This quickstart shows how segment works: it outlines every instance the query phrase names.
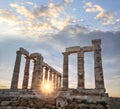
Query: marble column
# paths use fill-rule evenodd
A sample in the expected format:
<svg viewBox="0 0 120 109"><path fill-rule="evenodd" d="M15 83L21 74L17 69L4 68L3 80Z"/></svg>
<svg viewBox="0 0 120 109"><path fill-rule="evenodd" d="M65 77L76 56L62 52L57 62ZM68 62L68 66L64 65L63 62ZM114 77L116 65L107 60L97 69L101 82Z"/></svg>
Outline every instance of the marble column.
<svg viewBox="0 0 120 109"><path fill-rule="evenodd" d="M70 55L66 52L64 52L63 55L64 56L63 59L63 88L66 89L68 88L68 55Z"/></svg>
<svg viewBox="0 0 120 109"><path fill-rule="evenodd" d="M34 86L35 84L35 88L36 90L40 90L40 88L42 83L43 77L43 66L42 68L43 64L43 57L40 55L39 54L36 58L36 63L35 70L34 74L35 72L35 77L34 84L35 82Z"/></svg>
<svg viewBox="0 0 120 109"><path fill-rule="evenodd" d="M30 58L28 57L26 57L26 60L24 72L24 76L23 80L22 89L27 89L28 88L29 76L29 72L30 62Z"/></svg>
<svg viewBox="0 0 120 109"><path fill-rule="evenodd" d="M78 59L78 88L83 89L84 89L84 53L81 47L81 50L77 53Z"/></svg>
<svg viewBox="0 0 120 109"><path fill-rule="evenodd" d="M55 84L56 80L56 75L54 71L53 74L53 87L56 88L55 86L56 82Z"/></svg>
<svg viewBox="0 0 120 109"><path fill-rule="evenodd" d="M19 75L20 68L21 58L21 52L19 51L15 52L17 53L16 58L14 69L13 74L11 85L11 89L17 89L18 85Z"/></svg>
<svg viewBox="0 0 120 109"><path fill-rule="evenodd" d="M59 83L58 88L61 88L61 74L59 77Z"/></svg>
<svg viewBox="0 0 120 109"><path fill-rule="evenodd" d="M92 41L94 52L94 62L95 66L94 64L95 69L94 67L95 73L95 85L96 89L104 89L104 84L103 71L102 65L101 52L101 41L99 38L98 40L94 40Z"/></svg>
<svg viewBox="0 0 120 109"><path fill-rule="evenodd" d="M32 75L32 80L31 85L31 89L34 89L35 87L35 72L36 60L33 61L34 65Z"/></svg>
<svg viewBox="0 0 120 109"><path fill-rule="evenodd" d="M45 76L44 79L46 83L48 80L48 67L45 67Z"/></svg>
<svg viewBox="0 0 120 109"><path fill-rule="evenodd" d="M49 77L49 81L52 82L52 69L50 69Z"/></svg>
<svg viewBox="0 0 120 109"><path fill-rule="evenodd" d="M56 72L56 80L55 84L56 86L54 87L58 88L58 74Z"/></svg>

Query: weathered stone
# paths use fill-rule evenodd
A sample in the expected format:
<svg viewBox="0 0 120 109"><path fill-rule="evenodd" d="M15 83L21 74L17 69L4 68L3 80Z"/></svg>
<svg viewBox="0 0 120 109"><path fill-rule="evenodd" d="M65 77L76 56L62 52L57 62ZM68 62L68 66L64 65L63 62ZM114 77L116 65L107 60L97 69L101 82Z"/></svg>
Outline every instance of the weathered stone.
<svg viewBox="0 0 120 109"><path fill-rule="evenodd" d="M48 79L48 67L45 67L45 76L44 80L47 81Z"/></svg>
<svg viewBox="0 0 120 109"><path fill-rule="evenodd" d="M1 104L1 106L6 106L10 104L10 101L2 101Z"/></svg>
<svg viewBox="0 0 120 109"><path fill-rule="evenodd" d="M11 85L11 89L17 89L18 85L19 74L20 68L21 56L21 52L19 51L15 52L17 53L16 58L14 69L13 74Z"/></svg>
<svg viewBox="0 0 120 109"><path fill-rule="evenodd" d="M80 51L80 46L75 46L67 48L66 47L66 52L71 53L78 53L76 52Z"/></svg>
<svg viewBox="0 0 120 109"><path fill-rule="evenodd" d="M34 89L35 87L35 81L36 77L35 73L36 61L35 59L34 61L34 65L32 75L32 80L31 85L31 89Z"/></svg>
<svg viewBox="0 0 120 109"><path fill-rule="evenodd" d="M83 87L84 89L84 53L82 49L80 49L82 50L78 52L78 88L82 89Z"/></svg>
<svg viewBox="0 0 120 109"><path fill-rule="evenodd" d="M103 72L102 64L101 55L101 40L93 40L92 42L94 50L94 58L95 64L94 62L95 66L95 87L99 89L99 88L103 88L104 90L104 85Z"/></svg>
<svg viewBox="0 0 120 109"><path fill-rule="evenodd" d="M66 88L64 89L68 88L68 53L66 52L67 53L63 53L64 57L63 64L63 88Z"/></svg>
<svg viewBox="0 0 120 109"><path fill-rule="evenodd" d="M62 97L57 97L56 100L56 106L59 107L64 107L68 105L67 99Z"/></svg>
<svg viewBox="0 0 120 109"><path fill-rule="evenodd" d="M27 56L26 58L26 62L24 71L24 75L22 87L23 89L27 89L28 85L29 77L29 72L30 60Z"/></svg>

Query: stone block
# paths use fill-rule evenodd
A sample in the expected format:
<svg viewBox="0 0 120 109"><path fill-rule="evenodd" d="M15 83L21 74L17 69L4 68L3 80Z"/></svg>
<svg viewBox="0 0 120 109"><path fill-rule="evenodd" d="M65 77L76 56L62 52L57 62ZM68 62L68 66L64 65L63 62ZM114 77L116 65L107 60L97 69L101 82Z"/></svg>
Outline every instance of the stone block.
<svg viewBox="0 0 120 109"><path fill-rule="evenodd" d="M80 51L80 46L75 46L67 48L66 47L66 52L72 53L76 53L76 52Z"/></svg>
<svg viewBox="0 0 120 109"><path fill-rule="evenodd" d="M9 105L10 101L2 101L1 104L1 106L5 106Z"/></svg>
<svg viewBox="0 0 120 109"><path fill-rule="evenodd" d="M12 109L12 106L6 106L6 109Z"/></svg>

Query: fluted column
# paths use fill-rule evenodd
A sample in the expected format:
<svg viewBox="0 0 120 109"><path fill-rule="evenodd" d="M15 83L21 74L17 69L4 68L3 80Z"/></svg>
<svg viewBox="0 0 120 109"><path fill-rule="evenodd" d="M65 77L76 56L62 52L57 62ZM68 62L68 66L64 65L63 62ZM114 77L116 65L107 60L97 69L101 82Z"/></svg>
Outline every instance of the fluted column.
<svg viewBox="0 0 120 109"><path fill-rule="evenodd" d="M57 89L58 87L58 74L56 72L56 82L55 83Z"/></svg>
<svg viewBox="0 0 120 109"><path fill-rule="evenodd" d="M59 83L58 88L61 88L61 74L59 77Z"/></svg>
<svg viewBox="0 0 120 109"><path fill-rule="evenodd" d="M32 76L31 89L34 89L35 87L35 75L36 77L35 73L36 61L35 59L33 62L34 64Z"/></svg>
<svg viewBox="0 0 120 109"><path fill-rule="evenodd" d="M29 72L30 62L30 58L28 57L26 57L26 60L24 72L24 76L23 80L22 89L27 89L28 87L29 76Z"/></svg>
<svg viewBox="0 0 120 109"><path fill-rule="evenodd" d="M94 62L95 60L94 65L95 63L94 67L95 65L94 71L95 69L95 87L98 89L104 89L104 84L103 71L102 65L101 52L101 40L97 39L99 40L93 40L92 42L94 50Z"/></svg>
<svg viewBox="0 0 120 109"><path fill-rule="evenodd" d="M63 55L63 88L67 89L68 87L68 55L70 55L66 52L64 52Z"/></svg>
<svg viewBox="0 0 120 109"><path fill-rule="evenodd" d="M42 69L43 63L43 57L40 55L39 54L36 58L36 62L35 71L35 81L34 79L35 84L33 85L35 85L35 89L38 90L40 90L40 85L42 84L43 76L43 67Z"/></svg>
<svg viewBox="0 0 120 109"><path fill-rule="evenodd" d="M52 69L50 69L50 73L49 80L52 81Z"/></svg>
<svg viewBox="0 0 120 109"><path fill-rule="evenodd" d="M84 87L84 53L82 49L78 52L77 56L78 54L78 88L83 89Z"/></svg>
<svg viewBox="0 0 120 109"><path fill-rule="evenodd" d="M55 86L56 82L55 84L56 80L56 75L54 71L53 74L53 87L56 88Z"/></svg>
<svg viewBox="0 0 120 109"><path fill-rule="evenodd" d="M48 67L45 67L45 79L43 80L48 81Z"/></svg>
<svg viewBox="0 0 120 109"><path fill-rule="evenodd" d="M17 53L16 58L14 69L13 74L11 85L11 89L17 89L18 85L19 73L20 69L21 57L21 52L19 51L15 52Z"/></svg>

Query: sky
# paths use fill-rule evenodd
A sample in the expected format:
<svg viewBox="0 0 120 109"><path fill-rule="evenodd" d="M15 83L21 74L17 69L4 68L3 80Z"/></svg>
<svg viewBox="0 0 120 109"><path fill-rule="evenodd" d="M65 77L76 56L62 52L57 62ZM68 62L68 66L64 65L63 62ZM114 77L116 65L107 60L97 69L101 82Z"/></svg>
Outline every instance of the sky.
<svg viewBox="0 0 120 109"><path fill-rule="evenodd" d="M60 72L62 73L63 61L63 57L62 52L64 52L66 47L77 46L83 47L86 46L92 46L92 40L97 39L101 39L102 43L102 57L104 78L106 91L111 96L116 97L120 97L120 37L120 1L118 0L74 0L0 0L0 87L1 89L10 87L16 55L16 51L21 47L25 48L27 50L31 53L37 52L42 54L44 58L44 61ZM94 61L93 52L88 52L90 53L85 53L85 88L95 88L94 67ZM77 88L77 55L72 53L69 57L69 88ZM23 55L21 65L19 83L19 89L22 83L23 77L24 68L25 60ZM32 77L33 63L31 60L30 75L30 80Z"/></svg>

